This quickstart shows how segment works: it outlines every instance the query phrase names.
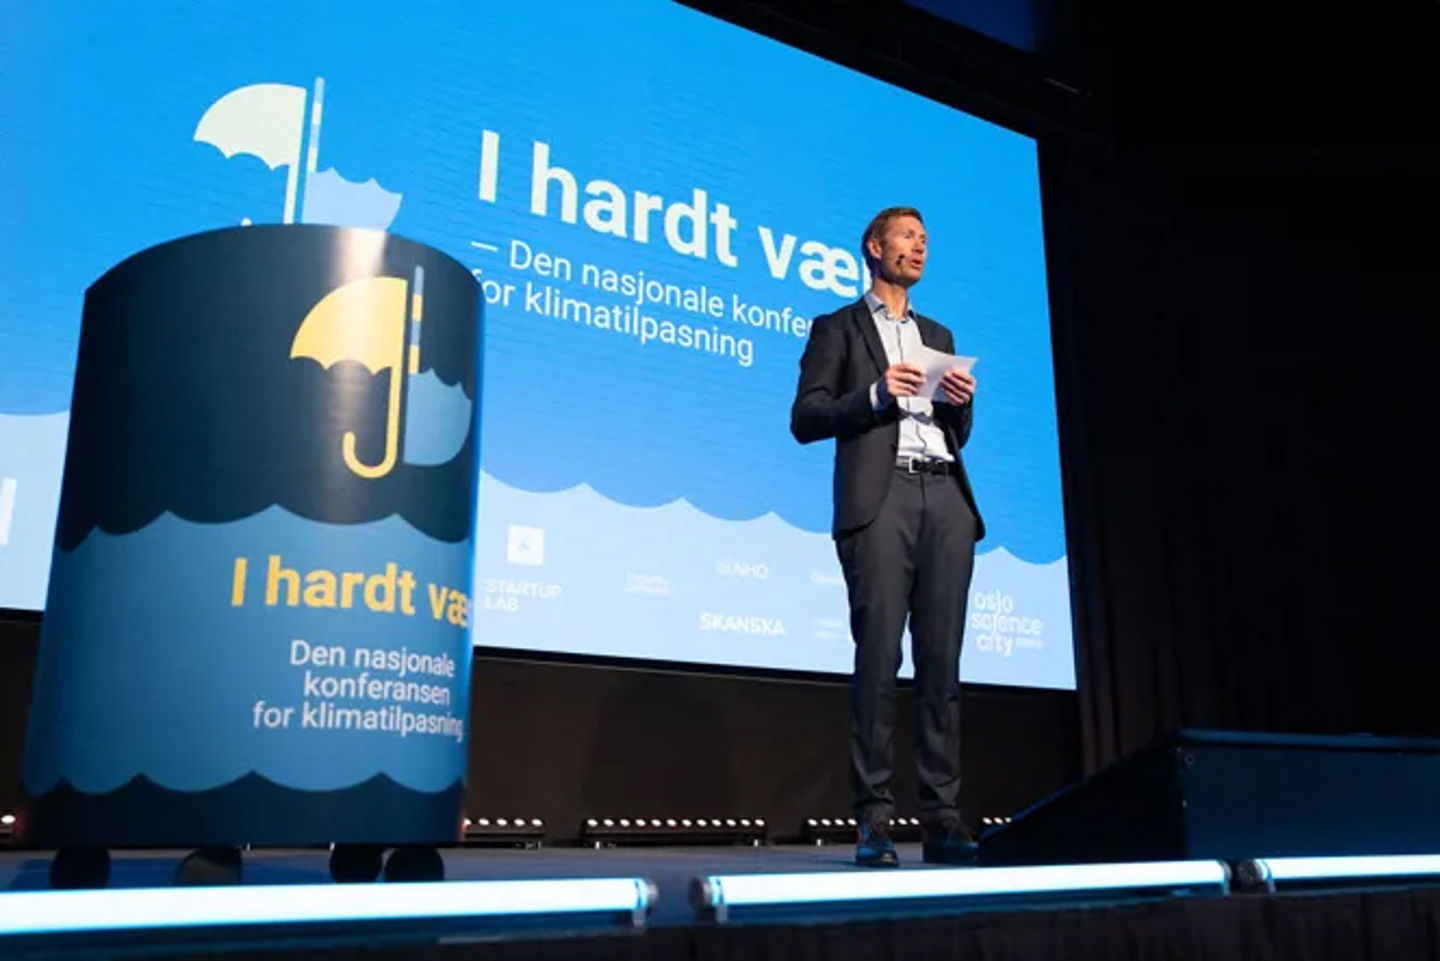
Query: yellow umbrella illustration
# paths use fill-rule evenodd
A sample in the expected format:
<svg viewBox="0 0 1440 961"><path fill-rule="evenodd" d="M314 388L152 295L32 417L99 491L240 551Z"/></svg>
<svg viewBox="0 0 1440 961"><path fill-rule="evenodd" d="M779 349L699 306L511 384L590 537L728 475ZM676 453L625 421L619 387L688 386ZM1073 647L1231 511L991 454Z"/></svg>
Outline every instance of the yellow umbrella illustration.
<svg viewBox="0 0 1440 961"><path fill-rule="evenodd" d="M292 343L290 358L309 357L327 368L344 359L360 363L373 373L391 372L386 421L386 441L384 457L378 465L363 464L356 455L356 432L346 431L341 442L344 462L356 475L374 479L388 474L397 461L399 450L399 420L406 341L406 279L390 277L374 277L348 283L330 292L315 305L301 324Z"/></svg>

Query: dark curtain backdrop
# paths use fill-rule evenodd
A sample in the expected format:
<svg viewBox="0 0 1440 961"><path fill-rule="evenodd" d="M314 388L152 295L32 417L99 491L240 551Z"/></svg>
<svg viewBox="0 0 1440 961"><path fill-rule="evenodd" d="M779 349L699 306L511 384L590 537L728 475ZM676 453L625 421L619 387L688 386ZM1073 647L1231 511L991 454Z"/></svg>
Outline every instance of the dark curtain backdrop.
<svg viewBox="0 0 1440 961"><path fill-rule="evenodd" d="M1436 155L1416 150L1211 150L1187 147L1092 150L1050 145L1042 155L1078 634L1082 737L1087 768L1094 769L1179 726L1272 731L1440 734L1436 695L1436 610L1428 570L1434 550L1435 359L1428 345L1439 314L1435 301Z"/></svg>

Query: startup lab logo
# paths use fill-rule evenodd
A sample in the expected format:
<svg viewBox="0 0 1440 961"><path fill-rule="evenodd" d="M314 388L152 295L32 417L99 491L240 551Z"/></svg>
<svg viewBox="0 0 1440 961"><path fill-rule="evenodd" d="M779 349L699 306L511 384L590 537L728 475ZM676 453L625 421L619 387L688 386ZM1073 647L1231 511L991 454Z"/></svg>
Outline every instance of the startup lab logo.
<svg viewBox="0 0 1440 961"><path fill-rule="evenodd" d="M273 170L285 166L287 174L282 223L294 222L388 229L397 216L403 195L385 189L373 178L359 184L342 177L334 167L318 170L325 79L317 77L312 88L276 83L261 83L235 88L215 101L202 115L192 139L218 148L227 159L243 153L255 156Z"/></svg>
<svg viewBox="0 0 1440 961"><path fill-rule="evenodd" d="M524 566L543 566L545 549L545 529L526 525L509 524L507 531L507 562L513 565Z"/></svg>

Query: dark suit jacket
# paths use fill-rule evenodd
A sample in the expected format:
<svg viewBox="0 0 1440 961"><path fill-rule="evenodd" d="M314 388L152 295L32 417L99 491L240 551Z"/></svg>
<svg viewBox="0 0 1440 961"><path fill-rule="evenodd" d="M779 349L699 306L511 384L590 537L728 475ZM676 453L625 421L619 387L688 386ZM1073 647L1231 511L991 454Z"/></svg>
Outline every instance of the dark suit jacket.
<svg viewBox="0 0 1440 961"><path fill-rule="evenodd" d="M833 533L835 537L866 526L874 519L893 479L899 433L899 406L893 402L876 412L871 403L870 388L890 366L870 311L863 300L814 320L800 364L800 378L791 414L791 431L800 443L836 438ZM956 479L976 518L976 541L984 537L983 523L960 455L971 431L973 403L960 407L936 401L933 414L940 423L957 465ZM917 314L916 320L924 345L953 354L954 349L951 331L934 321Z"/></svg>

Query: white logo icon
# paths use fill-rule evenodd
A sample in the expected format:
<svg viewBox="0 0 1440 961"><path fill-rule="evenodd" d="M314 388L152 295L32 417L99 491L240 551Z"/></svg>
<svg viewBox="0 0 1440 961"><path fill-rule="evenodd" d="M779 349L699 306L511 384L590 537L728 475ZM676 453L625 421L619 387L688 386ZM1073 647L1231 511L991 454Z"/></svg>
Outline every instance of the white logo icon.
<svg viewBox="0 0 1440 961"><path fill-rule="evenodd" d="M721 576L739 578L762 579L768 579L770 571L767 565L761 562L753 562L726 558L717 562L716 569Z"/></svg>
<svg viewBox="0 0 1440 961"><path fill-rule="evenodd" d="M16 492L18 481L12 477L0 477L0 548L8 545L10 533L12 526Z"/></svg>
<svg viewBox="0 0 1440 961"><path fill-rule="evenodd" d="M544 564L544 529L541 528L511 524L508 528L507 559L510 564L526 566L540 566Z"/></svg>
<svg viewBox="0 0 1440 961"><path fill-rule="evenodd" d="M349 181L333 167L317 169L325 89L323 78L317 77L312 89L287 84L259 83L233 89L210 105L200 119L193 135L194 140L217 147L227 158L240 154L254 155L272 169L287 168L287 181L283 212L283 223L302 222L388 229L397 216L403 195L384 189L373 177L363 182Z"/></svg>

